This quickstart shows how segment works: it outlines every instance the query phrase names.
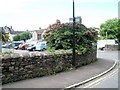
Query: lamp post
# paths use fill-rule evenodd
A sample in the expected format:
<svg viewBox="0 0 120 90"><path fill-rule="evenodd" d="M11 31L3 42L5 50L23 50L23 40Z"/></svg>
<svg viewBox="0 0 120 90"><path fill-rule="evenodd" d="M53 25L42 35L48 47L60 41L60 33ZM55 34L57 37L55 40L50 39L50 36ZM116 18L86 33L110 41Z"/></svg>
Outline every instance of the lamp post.
<svg viewBox="0 0 120 90"><path fill-rule="evenodd" d="M73 31L72 29L73 33L73 50L72 53L73 51L72 63L75 67L75 58L76 60L75 53L75 9L74 0L73 1L73 29L72 27Z"/></svg>

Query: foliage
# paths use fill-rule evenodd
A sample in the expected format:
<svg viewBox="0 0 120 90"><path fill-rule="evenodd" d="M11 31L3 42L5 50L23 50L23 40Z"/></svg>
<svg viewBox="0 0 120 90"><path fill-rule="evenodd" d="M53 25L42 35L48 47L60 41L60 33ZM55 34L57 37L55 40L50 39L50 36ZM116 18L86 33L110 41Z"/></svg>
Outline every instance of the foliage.
<svg viewBox="0 0 120 90"><path fill-rule="evenodd" d="M116 36L118 40L119 44L118 42L119 46L119 51L120 49L120 18L118 21L118 32Z"/></svg>
<svg viewBox="0 0 120 90"><path fill-rule="evenodd" d="M116 36L120 43L120 19L118 19L118 29L116 35Z"/></svg>
<svg viewBox="0 0 120 90"><path fill-rule="evenodd" d="M0 39L2 42L5 42L9 40L9 34L6 34L4 30L5 29L0 29L0 37L1 35ZM2 39L3 40L1 40L1 39Z"/></svg>
<svg viewBox="0 0 120 90"><path fill-rule="evenodd" d="M106 39L106 38L109 39L115 39L119 38L120 34L118 33L120 33L118 29L120 28L120 26L118 22L120 22L120 20L116 19L118 18L112 18L114 19L110 19L106 21L104 22L106 23L102 23L100 26L100 32L101 38Z"/></svg>
<svg viewBox="0 0 120 90"><path fill-rule="evenodd" d="M20 41L20 35L18 34L14 36L13 39L15 41Z"/></svg>
<svg viewBox="0 0 120 90"><path fill-rule="evenodd" d="M9 34L2 34L2 41L5 42L9 40Z"/></svg>
<svg viewBox="0 0 120 90"><path fill-rule="evenodd" d="M55 26L54 23L51 27L49 31L47 31L44 37L47 42L48 47L52 48L56 50L63 49L65 50L72 49L73 41L72 36L73 38L72 29L72 24L68 23L64 23L66 24L60 24ZM75 26L75 33L76 49L79 51L86 51L90 49L91 47L92 49L92 43L97 41L97 32L93 29L89 29L87 28L82 24L77 23Z"/></svg>
<svg viewBox="0 0 120 90"><path fill-rule="evenodd" d="M12 38L14 39L12 40L17 41L24 40L25 41L31 38L32 36L32 34L28 32L23 32L25 33L18 34Z"/></svg>

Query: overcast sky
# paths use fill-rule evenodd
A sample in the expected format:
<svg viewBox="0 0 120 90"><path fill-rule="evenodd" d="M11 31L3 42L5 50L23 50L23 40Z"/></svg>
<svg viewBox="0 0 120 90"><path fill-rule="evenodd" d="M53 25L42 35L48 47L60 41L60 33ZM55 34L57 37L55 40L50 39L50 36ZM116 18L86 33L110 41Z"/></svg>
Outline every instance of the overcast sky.
<svg viewBox="0 0 120 90"><path fill-rule="evenodd" d="M72 0L0 0L0 27L5 26L13 26L13 29L17 31L18 30L35 30L39 28L39 27L43 28L47 28L49 24L50 24L54 23L58 18L62 23L67 22L69 22L69 18L72 17ZM100 24L105 22L106 20L119 17L118 16L118 1L120 0L75 0L75 16L81 16L82 18L82 22L85 26L90 27L98 27L99 29Z"/></svg>

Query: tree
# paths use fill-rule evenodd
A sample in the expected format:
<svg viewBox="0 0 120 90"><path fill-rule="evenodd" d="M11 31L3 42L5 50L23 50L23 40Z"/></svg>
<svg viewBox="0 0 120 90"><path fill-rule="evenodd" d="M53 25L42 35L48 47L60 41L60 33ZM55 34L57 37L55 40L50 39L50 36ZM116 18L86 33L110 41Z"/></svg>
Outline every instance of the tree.
<svg viewBox="0 0 120 90"><path fill-rule="evenodd" d="M15 41L20 41L20 35L18 34L14 36L13 39Z"/></svg>
<svg viewBox="0 0 120 90"><path fill-rule="evenodd" d="M9 34L3 34L2 36L2 38L3 36L2 41L5 42L9 40Z"/></svg>
<svg viewBox="0 0 120 90"><path fill-rule="evenodd" d="M23 32L25 33L18 34L12 38L14 39L12 40L17 41L24 40L25 41L31 38L32 36L32 34L28 32Z"/></svg>
<svg viewBox="0 0 120 90"><path fill-rule="evenodd" d="M64 49L64 50L68 49L72 49L72 42L73 44L72 39L73 41L72 36L73 38L72 29L72 24L68 23L65 23L61 24L53 24L46 33L44 37L47 42L48 47L53 48L56 50L60 49ZM76 47L76 50L83 52L81 51L87 51L91 49L92 47L92 43L97 41L97 32L93 29L89 29L82 24L77 23L75 26L76 29L75 30Z"/></svg>
<svg viewBox="0 0 120 90"><path fill-rule="evenodd" d="M118 25L118 19L116 18L112 18L114 19L110 19L106 21L104 22L106 23L102 23L100 26L100 34L102 39L107 39L105 38L110 39L117 39L118 37L118 32L119 34L118 30L119 32L118 27L120 27L120 25Z"/></svg>
<svg viewBox="0 0 120 90"><path fill-rule="evenodd" d="M119 42L120 42L120 19L118 19L118 28L116 36Z"/></svg>
<svg viewBox="0 0 120 90"><path fill-rule="evenodd" d="M6 34L3 28L1 28L0 31L0 37L1 35L0 39L2 39L2 42L5 42L9 40L9 34Z"/></svg>

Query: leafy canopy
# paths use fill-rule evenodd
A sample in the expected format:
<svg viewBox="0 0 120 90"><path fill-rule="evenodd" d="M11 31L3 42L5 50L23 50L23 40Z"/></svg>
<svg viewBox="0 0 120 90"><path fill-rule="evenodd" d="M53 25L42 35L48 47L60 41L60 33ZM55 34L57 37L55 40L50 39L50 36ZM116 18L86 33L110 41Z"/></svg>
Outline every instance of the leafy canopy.
<svg viewBox="0 0 120 90"><path fill-rule="evenodd" d="M5 42L9 40L9 34L6 34L4 30L5 29L0 29L0 41Z"/></svg>
<svg viewBox="0 0 120 90"><path fill-rule="evenodd" d="M118 18L112 18L114 19L110 19L106 21L100 25L100 34L102 39L118 39L118 38L119 34L118 36L120 25L119 24L120 20L116 19Z"/></svg>
<svg viewBox="0 0 120 90"><path fill-rule="evenodd" d="M31 38L32 36L32 34L28 32L23 32L23 33L15 35L13 38L14 41L18 41L23 40L25 41Z"/></svg>
<svg viewBox="0 0 120 90"><path fill-rule="evenodd" d="M47 42L48 47L49 47L56 50L61 49L67 50L68 49L72 49L73 42L72 25L73 24L68 23L62 24L58 23L60 24L55 24L51 25L50 29L47 31L44 37ZM89 29L87 28L82 24L77 23L75 26L75 32L76 46L76 50L81 51L86 51L92 48L92 43L97 41L97 32L93 29Z"/></svg>

